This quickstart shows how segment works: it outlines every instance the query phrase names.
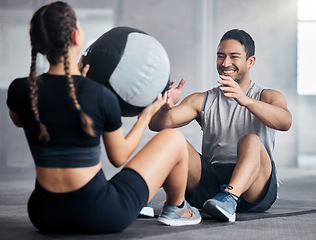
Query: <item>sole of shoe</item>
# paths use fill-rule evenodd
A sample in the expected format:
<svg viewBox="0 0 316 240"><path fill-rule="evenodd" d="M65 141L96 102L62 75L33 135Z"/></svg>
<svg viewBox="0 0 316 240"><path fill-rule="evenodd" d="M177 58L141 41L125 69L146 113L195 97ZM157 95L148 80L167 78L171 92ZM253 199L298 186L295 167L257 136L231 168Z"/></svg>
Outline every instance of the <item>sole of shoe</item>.
<svg viewBox="0 0 316 240"><path fill-rule="evenodd" d="M235 222L236 218L236 213L232 214L230 214L226 211L216 204L211 202L212 201L207 201L204 205L203 207L203 211L221 221L230 222Z"/></svg>
<svg viewBox="0 0 316 240"><path fill-rule="evenodd" d="M144 207L140 212L140 217L144 217L153 218L154 216L154 211L152 207Z"/></svg>
<svg viewBox="0 0 316 240"><path fill-rule="evenodd" d="M158 222L159 222L165 225L172 226L177 226L194 225L199 224L201 221L201 217L197 219L175 219L177 220L172 219L168 219L160 217L158 217Z"/></svg>

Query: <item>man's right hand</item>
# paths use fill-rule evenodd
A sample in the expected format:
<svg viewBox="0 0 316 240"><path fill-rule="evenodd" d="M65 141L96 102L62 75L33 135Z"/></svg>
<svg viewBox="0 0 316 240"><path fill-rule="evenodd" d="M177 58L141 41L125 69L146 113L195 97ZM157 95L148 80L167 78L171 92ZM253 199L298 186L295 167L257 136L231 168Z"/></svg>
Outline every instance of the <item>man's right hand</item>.
<svg viewBox="0 0 316 240"><path fill-rule="evenodd" d="M167 109L171 109L179 102L181 95L181 90L183 86L184 85L186 80L185 79L181 79L181 80L176 88L173 88L174 83L174 79L171 83L167 92L167 102L165 106Z"/></svg>

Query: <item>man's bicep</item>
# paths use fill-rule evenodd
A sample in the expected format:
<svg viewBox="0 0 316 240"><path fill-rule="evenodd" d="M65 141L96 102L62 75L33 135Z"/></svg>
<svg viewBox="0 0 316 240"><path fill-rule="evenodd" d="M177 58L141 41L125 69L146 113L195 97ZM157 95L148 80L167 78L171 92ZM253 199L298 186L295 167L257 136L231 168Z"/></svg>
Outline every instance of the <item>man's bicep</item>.
<svg viewBox="0 0 316 240"><path fill-rule="evenodd" d="M195 115L192 110L190 106L182 105L178 105L171 110L170 123L171 124L173 128L175 128L187 125L188 124L195 118Z"/></svg>
<svg viewBox="0 0 316 240"><path fill-rule="evenodd" d="M262 101L267 103L273 105L286 109L287 109L287 102L284 96L281 92L274 90L265 90L263 93L262 97Z"/></svg>
<svg viewBox="0 0 316 240"><path fill-rule="evenodd" d="M173 126L176 127L180 127L188 124L193 120L199 118L200 114L199 116L202 107L204 96L205 95L198 94L194 94L190 96L189 96L182 101L181 104L173 108L171 114L171 121Z"/></svg>

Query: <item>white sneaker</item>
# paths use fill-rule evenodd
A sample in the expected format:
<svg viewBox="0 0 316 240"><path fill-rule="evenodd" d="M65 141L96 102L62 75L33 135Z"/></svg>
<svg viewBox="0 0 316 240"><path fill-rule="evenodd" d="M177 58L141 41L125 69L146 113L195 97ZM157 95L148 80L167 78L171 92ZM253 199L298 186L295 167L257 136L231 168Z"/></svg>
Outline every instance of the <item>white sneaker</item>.
<svg viewBox="0 0 316 240"><path fill-rule="evenodd" d="M139 215L141 216L139 217L148 217L153 218L154 216L154 210L152 206L152 204L150 201L146 206L141 209L143 210L141 210Z"/></svg>

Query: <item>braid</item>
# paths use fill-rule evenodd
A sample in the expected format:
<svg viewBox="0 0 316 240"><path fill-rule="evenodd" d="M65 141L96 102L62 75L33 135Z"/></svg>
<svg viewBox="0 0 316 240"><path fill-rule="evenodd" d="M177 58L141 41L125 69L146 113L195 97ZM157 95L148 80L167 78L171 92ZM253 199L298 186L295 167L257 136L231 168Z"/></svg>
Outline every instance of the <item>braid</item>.
<svg viewBox="0 0 316 240"><path fill-rule="evenodd" d="M49 140L49 135L47 131L46 127L40 120L39 112L38 107L38 84L39 78L36 73L36 66L37 52L32 49L32 54L31 52L32 57L31 62L30 73L28 79L29 88L30 90L31 108L34 113L35 120L39 123L40 131L39 138L38 138L40 142L48 142Z"/></svg>
<svg viewBox="0 0 316 240"><path fill-rule="evenodd" d="M77 99L75 90L74 81L72 77L69 72L69 68L68 53L64 54L64 60L65 72L68 80L69 88L69 94L71 98L73 101L75 107L80 113L81 120L83 129L87 134L94 137L96 135L93 129L93 122L91 118L81 110L81 107Z"/></svg>
<svg viewBox="0 0 316 240"><path fill-rule="evenodd" d="M81 107L77 99L75 90L74 81L71 75L70 76L68 49L72 41L72 34L75 29L77 29L77 19L74 11L67 3L58 1L41 7L33 16L31 20L30 33L30 37L32 49L32 61L30 74L28 80L29 84L32 109L34 113L35 119L39 124L40 130L39 140L42 142L49 142L49 135L45 126L40 120L40 117L38 107L38 82L39 78L36 74L36 56L38 52L46 56L51 66L59 64L62 60L61 58L64 58L64 67L69 86L69 94L73 102L75 107L80 113L83 130L90 136L96 136L93 127L93 122L89 116L81 111Z"/></svg>

